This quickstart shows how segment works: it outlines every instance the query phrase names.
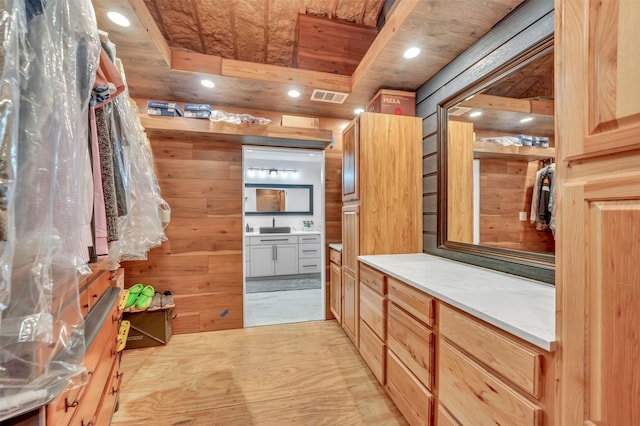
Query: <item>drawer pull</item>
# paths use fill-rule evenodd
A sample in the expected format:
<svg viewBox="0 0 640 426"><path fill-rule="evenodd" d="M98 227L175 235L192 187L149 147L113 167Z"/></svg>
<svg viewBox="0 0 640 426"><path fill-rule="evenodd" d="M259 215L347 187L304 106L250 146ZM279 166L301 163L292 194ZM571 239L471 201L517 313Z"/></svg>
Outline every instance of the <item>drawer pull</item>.
<svg viewBox="0 0 640 426"><path fill-rule="evenodd" d="M69 403L68 398L65 397L65 412L67 412L69 408L72 408L77 407L80 401L79 399L74 400L73 402Z"/></svg>
<svg viewBox="0 0 640 426"><path fill-rule="evenodd" d="M303 265L304 268L312 267L316 267L319 265Z"/></svg>
<svg viewBox="0 0 640 426"><path fill-rule="evenodd" d="M317 250L303 250L303 253L313 253L317 252Z"/></svg>
<svg viewBox="0 0 640 426"><path fill-rule="evenodd" d="M81 421L81 426L95 426L95 422L92 420L87 423L84 422L84 420Z"/></svg>
<svg viewBox="0 0 640 426"><path fill-rule="evenodd" d="M118 371L115 376L115 377L118 382L117 386L112 386L112 392L114 395L118 393L119 393L121 387L122 379L124 375L124 374L119 371Z"/></svg>
<svg viewBox="0 0 640 426"><path fill-rule="evenodd" d="M283 239L262 239L259 241L264 242L270 242L285 241L289 241L288 237Z"/></svg>

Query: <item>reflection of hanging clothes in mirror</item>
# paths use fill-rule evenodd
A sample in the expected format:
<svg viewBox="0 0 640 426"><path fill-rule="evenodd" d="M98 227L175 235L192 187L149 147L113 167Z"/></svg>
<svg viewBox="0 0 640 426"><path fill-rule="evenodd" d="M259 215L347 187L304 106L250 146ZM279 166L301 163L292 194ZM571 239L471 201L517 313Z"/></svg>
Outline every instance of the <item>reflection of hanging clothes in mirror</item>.
<svg viewBox="0 0 640 426"><path fill-rule="evenodd" d="M555 231L555 164L552 159L543 160L543 166L536 174L532 198L530 217L531 223L535 224L537 230L544 231Z"/></svg>

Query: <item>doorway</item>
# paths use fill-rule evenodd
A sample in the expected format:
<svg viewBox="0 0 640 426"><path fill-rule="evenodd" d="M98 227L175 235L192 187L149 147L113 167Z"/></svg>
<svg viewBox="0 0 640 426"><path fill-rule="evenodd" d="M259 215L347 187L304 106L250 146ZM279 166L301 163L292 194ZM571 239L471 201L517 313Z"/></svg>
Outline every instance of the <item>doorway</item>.
<svg viewBox="0 0 640 426"><path fill-rule="evenodd" d="M296 149L243 146L243 212L244 242L243 249L244 271L243 287L244 327L249 327L320 320L325 320L325 211L325 164L324 151Z"/></svg>

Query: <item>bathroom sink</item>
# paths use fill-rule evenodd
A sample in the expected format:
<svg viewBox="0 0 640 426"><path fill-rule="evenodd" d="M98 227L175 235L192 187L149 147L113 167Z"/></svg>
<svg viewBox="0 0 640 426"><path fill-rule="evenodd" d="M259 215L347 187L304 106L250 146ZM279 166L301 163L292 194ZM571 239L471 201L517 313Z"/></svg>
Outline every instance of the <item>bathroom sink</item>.
<svg viewBox="0 0 640 426"><path fill-rule="evenodd" d="M262 234L287 233L290 233L292 228L288 227L260 227L259 229L259 233Z"/></svg>

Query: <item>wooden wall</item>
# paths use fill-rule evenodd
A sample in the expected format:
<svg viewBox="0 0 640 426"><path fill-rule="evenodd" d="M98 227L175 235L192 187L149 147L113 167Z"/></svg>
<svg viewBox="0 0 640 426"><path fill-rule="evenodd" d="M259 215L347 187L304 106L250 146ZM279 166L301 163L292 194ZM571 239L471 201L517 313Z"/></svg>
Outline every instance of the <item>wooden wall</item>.
<svg viewBox="0 0 640 426"><path fill-rule="evenodd" d="M535 174L538 170L538 161L514 161L499 159L480 159L480 244L519 250L550 254L555 253L555 240L551 231L538 231L529 219ZM527 212L527 221L519 221L519 212Z"/></svg>
<svg viewBox="0 0 640 426"><path fill-rule="evenodd" d="M151 139L156 172L163 196L172 207L171 222L165 231L169 240L149 253L148 260L124 262L126 288L138 282L152 284L160 293L169 290L174 294L176 304L173 328L175 334L238 328L243 327L243 260L242 185L242 144L228 142L202 142L177 135L175 139ZM347 121L321 118L320 127L334 130L336 141L333 149L326 149L326 194L325 225L327 242L339 242L341 238L341 127ZM270 118L277 123L281 114L267 111L254 110L247 113ZM146 106L146 100L138 100L142 111ZM327 313L330 308L327 298Z"/></svg>
<svg viewBox="0 0 640 426"><path fill-rule="evenodd" d="M554 29L554 3L545 1L532 1L524 3L508 17L501 21L490 31L418 89L416 96L416 115L423 118L423 236L425 252L492 268L511 273L519 273L522 269L515 269L513 263L471 255L462 255L458 252L440 248L438 237L438 186L440 163L438 133L438 108L456 95L466 90L479 80L499 69L522 53L552 36ZM551 270L537 277L542 280L553 281L554 274ZM536 267L534 273L540 272Z"/></svg>
<svg viewBox="0 0 640 426"><path fill-rule="evenodd" d="M183 333L238 328L242 327L243 238L242 217L242 146L236 143L214 142L202 142L182 139L170 140L151 140L156 171L163 196L171 207L171 222L165 231L168 239L162 246L151 251L147 261L124 262L126 287L139 282L151 284L160 292L171 290L176 303L174 324L174 333Z"/></svg>

